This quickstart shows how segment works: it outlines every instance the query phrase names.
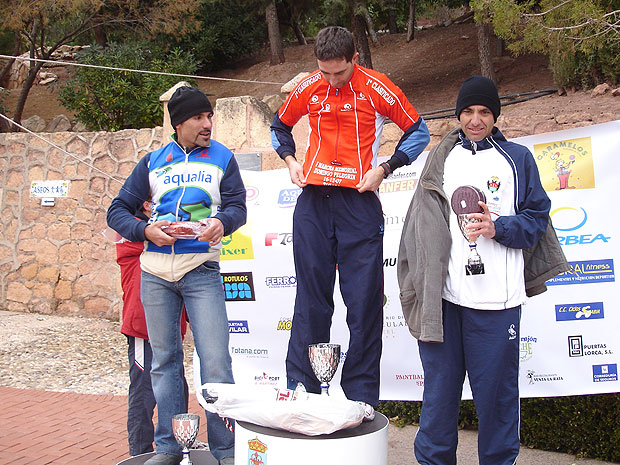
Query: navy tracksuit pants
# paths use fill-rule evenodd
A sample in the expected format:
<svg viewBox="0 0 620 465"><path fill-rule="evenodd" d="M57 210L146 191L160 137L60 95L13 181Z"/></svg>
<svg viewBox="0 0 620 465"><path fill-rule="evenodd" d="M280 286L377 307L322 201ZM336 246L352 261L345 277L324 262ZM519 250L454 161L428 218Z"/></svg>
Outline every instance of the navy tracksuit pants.
<svg viewBox="0 0 620 465"><path fill-rule="evenodd" d="M151 379L152 350L149 341L131 336L126 336L128 343L129 379L127 426L129 449L129 453L132 457L153 451L154 432L153 417L156 402L152 388ZM188 386L184 376L184 384L186 404L186 411L188 406L189 394Z"/></svg>
<svg viewBox="0 0 620 465"><path fill-rule="evenodd" d="M341 293L347 309L346 321L350 332L350 339L341 375L341 386L348 399L365 402L377 408L379 393L379 367L382 348L383 302L383 240L384 220L379 199L374 192L359 193L356 189L338 187L309 185L305 187L296 204L293 220L293 241L297 288L293 320L286 361L287 376L290 380L301 381L309 392L320 393L320 384L309 365L308 344L324 342L341 343L330 339L331 322L334 309L333 296L337 266Z"/></svg>
<svg viewBox="0 0 620 465"><path fill-rule="evenodd" d="M477 310L460 306L443 300L443 321L444 343L418 342L419 351L424 370L424 389L419 431L416 435L414 449L416 458L421 465L456 465L457 429L463 382L467 371L479 421L478 436L479 465L514 465L519 452L519 435L520 409L518 383L519 361L519 340L520 306L504 310Z"/></svg>
<svg viewBox="0 0 620 465"><path fill-rule="evenodd" d="M153 415L156 403L152 389L150 373L152 357L152 352L149 342L143 339L126 335L128 342L129 375L130 381L128 399L128 408L127 425L129 448L129 455L134 456L153 451L154 430Z"/></svg>

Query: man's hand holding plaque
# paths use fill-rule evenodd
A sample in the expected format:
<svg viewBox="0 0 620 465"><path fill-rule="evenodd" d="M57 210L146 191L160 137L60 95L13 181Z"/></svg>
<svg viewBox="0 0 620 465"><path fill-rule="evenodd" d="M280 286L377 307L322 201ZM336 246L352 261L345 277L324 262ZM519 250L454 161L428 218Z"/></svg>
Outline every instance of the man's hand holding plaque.
<svg viewBox="0 0 620 465"><path fill-rule="evenodd" d="M463 235L469 244L470 254L467 263L465 267L467 275L475 275L484 274L484 266L476 249L476 240L470 240L470 233L467 226L473 223L480 222L480 220L471 216L473 213L483 213L484 209L477 202L482 202L486 203L486 198L483 192L474 186L467 185L458 187L454 192L451 199L451 205L454 212L457 215L459 227Z"/></svg>

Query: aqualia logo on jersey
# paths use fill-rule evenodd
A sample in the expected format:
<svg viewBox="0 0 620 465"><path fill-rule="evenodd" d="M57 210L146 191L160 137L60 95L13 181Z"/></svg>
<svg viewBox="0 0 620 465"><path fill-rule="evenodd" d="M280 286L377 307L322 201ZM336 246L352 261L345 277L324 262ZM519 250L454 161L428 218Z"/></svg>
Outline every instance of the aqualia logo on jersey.
<svg viewBox="0 0 620 465"><path fill-rule="evenodd" d="M297 199L302 191L300 188L292 188L290 189L284 189L279 192L278 202L278 206L283 208L287 208L295 206Z"/></svg>
<svg viewBox="0 0 620 465"><path fill-rule="evenodd" d="M585 226L588 220L588 215L585 209L581 207L577 208L571 207L561 207L551 211L550 216L553 222L554 229L557 231L560 244L564 246L575 245L583 245L602 242L606 243L610 241L611 236L607 236L601 232L592 232L586 229Z"/></svg>
<svg viewBox="0 0 620 465"><path fill-rule="evenodd" d="M212 175L206 171L202 170L192 173L185 173L168 175L164 175L163 180L163 185L168 185L172 184L178 187L182 184L190 184L194 185L202 183L212 183Z"/></svg>
<svg viewBox="0 0 620 465"><path fill-rule="evenodd" d="M615 275L613 259L602 259L600 260L590 260L569 262L570 270L559 275L546 282L547 285L587 284L588 283L615 282Z"/></svg>
<svg viewBox="0 0 620 465"><path fill-rule="evenodd" d="M604 307L603 302L592 302L588 303L576 303L555 305L556 321L574 321L579 320L584 321L604 318Z"/></svg>
<svg viewBox="0 0 620 465"><path fill-rule="evenodd" d="M221 277L224 288L226 301L255 301L254 285L253 284L252 272L239 272L237 273L221 273Z"/></svg>

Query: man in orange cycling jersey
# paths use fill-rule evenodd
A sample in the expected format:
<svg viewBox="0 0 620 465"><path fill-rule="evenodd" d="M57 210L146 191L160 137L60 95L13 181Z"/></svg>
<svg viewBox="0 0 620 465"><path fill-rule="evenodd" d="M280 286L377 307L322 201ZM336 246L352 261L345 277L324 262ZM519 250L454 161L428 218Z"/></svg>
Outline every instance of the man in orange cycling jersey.
<svg viewBox="0 0 620 465"><path fill-rule="evenodd" d="M359 66L352 35L346 28L333 26L320 31L315 40L315 53L319 69L299 82L275 116L271 129L273 147L288 166L292 182L304 190L297 200L293 220L293 241L297 286L293 321L286 362L288 385L291 389L303 387L312 392L320 392L320 385L310 366L308 355L308 344L329 341L331 322L334 308L333 295L337 267L341 293L346 307L350 339L341 376L341 385L347 398L364 403L367 420L373 420L379 397L379 366L382 348L383 254L384 219L377 191L382 180L398 168L415 160L430 140L426 125L400 89L383 74ZM383 124L387 118L396 123L404 132L388 162L378 164L377 155ZM296 159L292 128L306 113L309 117L310 129L309 146L302 166Z"/></svg>

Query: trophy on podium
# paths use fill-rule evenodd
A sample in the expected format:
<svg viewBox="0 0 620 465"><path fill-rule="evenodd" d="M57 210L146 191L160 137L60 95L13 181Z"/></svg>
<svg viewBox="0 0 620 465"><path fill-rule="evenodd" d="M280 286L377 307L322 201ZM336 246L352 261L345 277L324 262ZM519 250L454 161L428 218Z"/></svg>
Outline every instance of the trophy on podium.
<svg viewBox="0 0 620 465"><path fill-rule="evenodd" d="M465 266L466 275L477 275L485 273L483 264L481 258L476 249L476 242L469 240L468 233L466 226L481 220L470 218L471 214L484 212L478 204L479 201L486 203L486 198L483 192L475 186L465 185L457 188L454 192L451 199L451 205L454 212L457 216L459 228L465 238L469 242L470 254L467 263Z"/></svg>
<svg viewBox="0 0 620 465"><path fill-rule="evenodd" d="M317 378L321 383L321 395L328 395L329 381L331 381L337 369L340 359L340 354L341 348L339 344L323 343L309 345L309 358L311 366Z"/></svg>
<svg viewBox="0 0 620 465"><path fill-rule="evenodd" d="M173 415L172 420L173 433L177 442L182 448L183 458L179 465L192 465L189 453L190 453L189 449L195 441L199 430L199 415L186 413L184 414Z"/></svg>

